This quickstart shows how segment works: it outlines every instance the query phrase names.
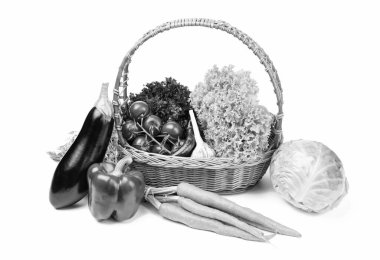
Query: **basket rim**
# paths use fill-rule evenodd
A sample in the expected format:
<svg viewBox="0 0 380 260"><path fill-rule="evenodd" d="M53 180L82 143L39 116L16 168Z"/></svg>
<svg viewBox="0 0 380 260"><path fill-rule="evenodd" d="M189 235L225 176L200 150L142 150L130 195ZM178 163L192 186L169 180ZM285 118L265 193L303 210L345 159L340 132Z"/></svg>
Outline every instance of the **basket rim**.
<svg viewBox="0 0 380 260"><path fill-rule="evenodd" d="M163 166L173 168L183 167L184 168L197 168L210 169L241 168L255 166L266 162L271 159L272 155L277 150L274 147L265 152L262 156L256 158L251 160L236 160L233 158L213 157L211 158L197 158L165 155L147 152L139 150L129 145L122 148L122 153L125 155L130 155L135 162L148 164L151 166Z"/></svg>

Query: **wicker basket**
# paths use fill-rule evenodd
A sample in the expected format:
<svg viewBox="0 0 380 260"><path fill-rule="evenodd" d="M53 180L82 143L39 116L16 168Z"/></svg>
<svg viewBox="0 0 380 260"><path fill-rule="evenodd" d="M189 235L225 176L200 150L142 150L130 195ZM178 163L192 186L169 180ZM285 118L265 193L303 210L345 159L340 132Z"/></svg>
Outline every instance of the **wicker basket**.
<svg viewBox="0 0 380 260"><path fill-rule="evenodd" d="M183 181L191 183L203 189L220 193L234 193L241 192L257 183L265 173L269 165L272 156L274 152L283 140L281 127L282 123L282 106L283 102L281 84L275 68L267 55L260 46L247 35L236 28L225 22L208 19L181 19L165 23L146 33L129 51L125 56L119 68L114 89L113 102L116 126L120 144L125 148L125 152L131 155L134 161L134 167L144 173L147 184L156 187L174 186ZM120 112L120 105L127 99L127 90L128 70L132 55L147 40L162 32L175 28L187 26L199 26L212 28L224 31L234 36L247 46L257 56L267 72L273 85L277 100L278 112L273 123L272 130L269 140L269 149L261 158L251 161L234 162L228 158L219 158L197 159L187 157L183 157L163 155L145 152L138 150L128 145L121 133L122 119Z"/></svg>

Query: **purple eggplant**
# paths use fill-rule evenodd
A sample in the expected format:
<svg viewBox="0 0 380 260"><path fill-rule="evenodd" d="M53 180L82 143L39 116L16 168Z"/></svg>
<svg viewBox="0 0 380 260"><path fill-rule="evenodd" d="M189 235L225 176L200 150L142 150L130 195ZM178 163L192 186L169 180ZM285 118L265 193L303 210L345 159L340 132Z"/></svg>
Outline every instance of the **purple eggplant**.
<svg viewBox="0 0 380 260"><path fill-rule="evenodd" d="M102 163L112 134L114 122L112 105L108 98L108 83L103 83L100 96L95 105L89 112L79 133L76 139L59 163L54 173L49 194L50 203L57 209L67 207L73 205L87 195L88 191L87 172L88 168L95 163Z"/></svg>

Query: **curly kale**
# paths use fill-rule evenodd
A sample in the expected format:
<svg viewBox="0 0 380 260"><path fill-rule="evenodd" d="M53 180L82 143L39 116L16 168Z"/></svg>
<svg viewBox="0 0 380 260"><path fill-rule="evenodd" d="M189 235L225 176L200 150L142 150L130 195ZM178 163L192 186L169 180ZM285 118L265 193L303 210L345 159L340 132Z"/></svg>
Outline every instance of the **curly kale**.
<svg viewBox="0 0 380 260"><path fill-rule="evenodd" d="M143 101L147 102L153 114L161 118L165 122L171 119L177 122L184 128L186 127L189 120L190 101L189 100L190 95L190 91L187 86L182 85L173 78L170 77L160 82L156 81L146 84L144 88L137 94L131 93L129 97L129 104L130 104L136 101Z"/></svg>

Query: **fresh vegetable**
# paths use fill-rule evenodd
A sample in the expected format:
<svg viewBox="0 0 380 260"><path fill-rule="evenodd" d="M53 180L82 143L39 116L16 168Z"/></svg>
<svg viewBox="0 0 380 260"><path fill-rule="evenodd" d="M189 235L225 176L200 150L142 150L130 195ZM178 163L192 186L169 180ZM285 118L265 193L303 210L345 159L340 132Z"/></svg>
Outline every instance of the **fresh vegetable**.
<svg viewBox="0 0 380 260"><path fill-rule="evenodd" d="M233 66L224 67L220 70L215 65L206 75L203 83L199 83L191 94L191 104L197 116L204 134L206 143L215 150L217 157L233 158L237 161L255 159L267 151L268 147L268 143L274 116L264 107L258 104L258 88L256 83L250 76L249 71L242 71L234 72Z"/></svg>
<svg viewBox="0 0 380 260"><path fill-rule="evenodd" d="M168 152L170 149L169 145L166 143L164 144L159 144L161 145L156 144L152 145L150 151L150 152L160 154L164 154L168 155L169 154Z"/></svg>
<svg viewBox="0 0 380 260"><path fill-rule="evenodd" d="M180 149L179 145L183 136L183 129L178 123L170 119L169 121L162 126L162 120L157 115L147 114L150 109L146 103L141 101L136 101L130 105L130 113L135 118L126 120L122 127L122 134L129 144L137 149L148 152L170 155ZM181 144L185 144L184 140Z"/></svg>
<svg viewBox="0 0 380 260"><path fill-rule="evenodd" d="M183 139L178 138L178 139L173 145L172 150L171 148L172 155L178 151L179 149L183 147L186 141L187 140Z"/></svg>
<svg viewBox="0 0 380 260"><path fill-rule="evenodd" d="M126 166L132 163L132 158L128 155L118 162L118 163L114 169L114 165L104 163L92 165L88 171L89 192L88 203L90 211L97 220L104 220L112 218L118 221L123 221L132 218L135 214L144 196L145 183L143 174L138 171L126 169Z"/></svg>
<svg viewBox="0 0 380 260"><path fill-rule="evenodd" d="M278 234L300 237L300 233L258 213L248 208L239 205L215 193L203 190L189 183L182 182L178 186L162 188L150 188L147 192L148 194L165 195L177 194L179 196L187 198L205 206L220 210L226 213L230 214L243 221L259 228L265 230Z"/></svg>
<svg viewBox="0 0 380 260"><path fill-rule="evenodd" d="M286 200L296 207L306 211L318 213L326 211L337 206L348 191L348 182L346 178L343 166L341 161L333 151L322 143L307 140L288 141L280 146L273 156L270 167L270 175L272 184L275 190Z"/></svg>
<svg viewBox="0 0 380 260"><path fill-rule="evenodd" d="M174 141L177 140L183 136L183 129L177 122L170 120L165 124L164 124L161 131L163 135L169 135L169 138Z"/></svg>
<svg viewBox="0 0 380 260"><path fill-rule="evenodd" d="M180 124L182 128L186 128L189 121L188 111L190 108L190 104L189 100L190 92L187 86L182 85L173 78L166 78L165 81L159 82L157 81L146 84L139 94L130 93L129 97L130 101L128 102L131 104L136 101L145 101L149 106L152 114L156 115L161 118L163 122L167 122L170 119Z"/></svg>
<svg viewBox="0 0 380 260"><path fill-rule="evenodd" d="M141 136L137 136L134 140L132 146L139 150L146 151L146 152L150 150L151 145L149 141L147 136L145 135Z"/></svg>
<svg viewBox="0 0 380 260"><path fill-rule="evenodd" d="M162 124L162 120L157 116L155 115L151 115L144 119L143 125L144 129L148 131L153 137L157 136L161 131Z"/></svg>
<svg viewBox="0 0 380 260"><path fill-rule="evenodd" d="M126 120L124 124L122 126L122 134L124 138L128 141L133 140L138 134L141 131L134 120Z"/></svg>
<svg viewBox="0 0 380 260"><path fill-rule="evenodd" d="M182 140L179 139L174 145L172 149L172 155L175 156L190 156L196 144L193 130L191 123L190 121L189 123L186 130L186 136L187 136L183 144Z"/></svg>
<svg viewBox="0 0 380 260"><path fill-rule="evenodd" d="M179 206L186 210L195 214L201 216L208 218L217 220L229 225L233 226L253 235L263 242L268 240L272 238L275 234L269 235L270 236L265 236L262 231L240 220L235 217L224 212L210 207L205 206L194 201L190 199L178 196L163 196L161 197L155 197L161 202L177 202Z"/></svg>
<svg viewBox="0 0 380 260"><path fill-rule="evenodd" d="M163 217L171 220L177 222L182 223L192 228L202 230L211 231L221 235L241 238L246 240L255 241L263 241L253 235L235 227L227 225L217 220L201 216L190 212L184 209L177 205L169 203L161 203L152 196L147 196L148 201L157 208L159 214Z"/></svg>
<svg viewBox="0 0 380 260"><path fill-rule="evenodd" d="M181 196L189 198L197 202L211 207L216 208L234 215L242 219L248 220L258 224L262 227L266 227L268 231L280 234L298 237L301 236L300 233L294 230L272 220L248 208L239 206L239 205L229 200L214 193L203 190L193 185L186 183L181 183L177 189L177 194Z"/></svg>
<svg viewBox="0 0 380 260"><path fill-rule="evenodd" d="M159 146L159 150L156 148L153 149L160 152L161 154L165 153L166 154L170 154L170 150L168 148L167 150L167 145L166 141L168 140L168 137L165 138L160 142L154 137L137 122L136 121L137 126L141 129L144 134L144 135L136 137L133 141L132 146L140 150L147 151L147 153L150 149L151 151L152 145Z"/></svg>
<svg viewBox="0 0 380 260"><path fill-rule="evenodd" d="M215 157L215 151L206 143L202 140L198 127L194 114L193 110L190 110L189 112L194 131L194 135L196 143L196 145L191 155L192 158L208 158Z"/></svg>
<svg viewBox="0 0 380 260"><path fill-rule="evenodd" d="M147 117L150 113L150 109L147 103L143 101L137 101L132 103L129 109L130 116L134 119L139 122L143 118Z"/></svg>
<svg viewBox="0 0 380 260"><path fill-rule="evenodd" d="M88 194L87 171L92 164L102 162L104 158L112 134L114 121L112 117L113 112L111 103L108 99L108 82L102 85L100 96L95 105L88 114L85 120L81 130L74 142L59 163L54 173L49 194L50 203L57 209L69 206L74 204Z"/></svg>

